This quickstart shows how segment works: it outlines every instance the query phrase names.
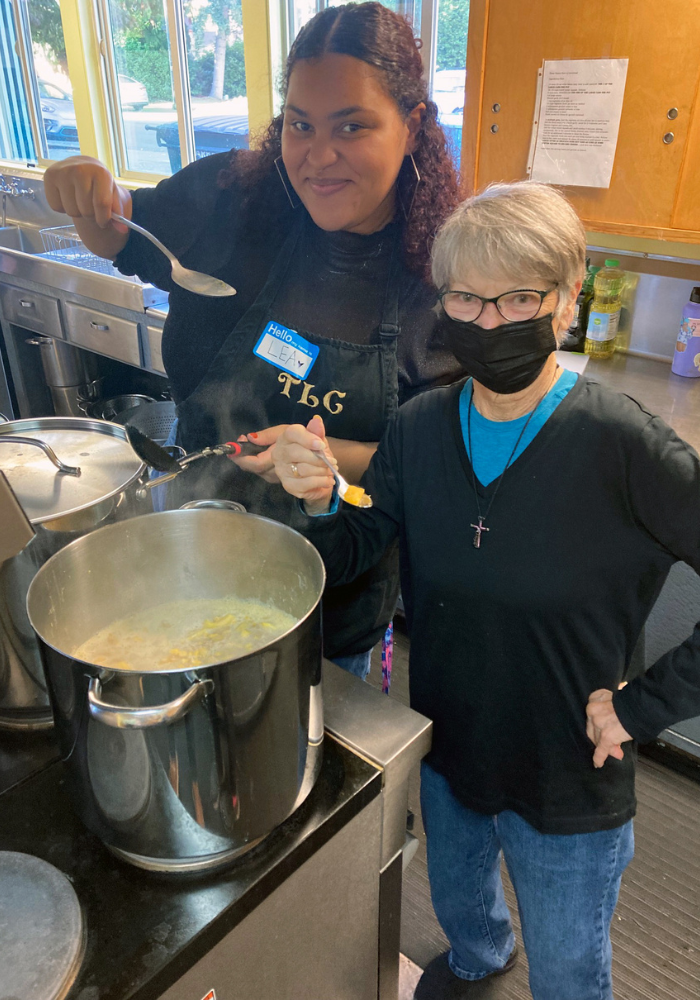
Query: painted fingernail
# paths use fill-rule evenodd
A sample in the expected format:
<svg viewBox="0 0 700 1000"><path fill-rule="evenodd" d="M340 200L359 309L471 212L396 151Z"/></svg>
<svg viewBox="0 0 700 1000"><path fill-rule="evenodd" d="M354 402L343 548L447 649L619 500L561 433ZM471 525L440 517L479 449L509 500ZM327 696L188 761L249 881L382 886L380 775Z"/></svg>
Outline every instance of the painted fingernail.
<svg viewBox="0 0 700 1000"><path fill-rule="evenodd" d="M252 432L248 434L248 438L257 439L258 435L259 436L257 432Z"/></svg>

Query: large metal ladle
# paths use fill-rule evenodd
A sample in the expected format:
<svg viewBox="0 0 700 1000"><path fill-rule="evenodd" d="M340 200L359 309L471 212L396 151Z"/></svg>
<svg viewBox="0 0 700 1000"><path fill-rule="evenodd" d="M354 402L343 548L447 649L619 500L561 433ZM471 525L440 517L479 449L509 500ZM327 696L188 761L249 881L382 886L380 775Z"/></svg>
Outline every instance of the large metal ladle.
<svg viewBox="0 0 700 1000"><path fill-rule="evenodd" d="M222 297L236 295L236 290L224 281L206 274L183 267L177 259L152 233L128 219L116 213L112 213L112 219L137 232L149 240L167 257L171 264L173 280L179 285L187 290L200 295L214 297Z"/></svg>
<svg viewBox="0 0 700 1000"><path fill-rule="evenodd" d="M227 442L195 452L186 454L182 458L176 459L165 449L144 434L137 428L127 423L125 429L128 440L137 456L147 465L157 471L166 473L143 484L137 492L138 497L145 495L146 491L169 482L185 470L191 462L204 458L224 455L235 457L244 454L257 454L265 450L267 446L255 445L249 442Z"/></svg>

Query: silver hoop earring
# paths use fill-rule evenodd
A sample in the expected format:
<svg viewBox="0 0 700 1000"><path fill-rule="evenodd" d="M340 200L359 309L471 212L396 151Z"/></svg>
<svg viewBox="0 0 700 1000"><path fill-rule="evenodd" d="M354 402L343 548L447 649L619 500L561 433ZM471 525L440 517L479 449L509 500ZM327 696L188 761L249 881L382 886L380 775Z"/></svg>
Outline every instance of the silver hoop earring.
<svg viewBox="0 0 700 1000"><path fill-rule="evenodd" d="M407 212L403 199L399 198L401 206L405 219L408 220L412 212L417 191L422 179L413 155L412 153L407 157L410 159L415 177L411 199L409 207Z"/></svg>
<svg viewBox="0 0 700 1000"><path fill-rule="evenodd" d="M274 164L292 209L295 209L301 203L299 198L295 194L294 197L290 190L281 167L282 156L280 155L274 160Z"/></svg>

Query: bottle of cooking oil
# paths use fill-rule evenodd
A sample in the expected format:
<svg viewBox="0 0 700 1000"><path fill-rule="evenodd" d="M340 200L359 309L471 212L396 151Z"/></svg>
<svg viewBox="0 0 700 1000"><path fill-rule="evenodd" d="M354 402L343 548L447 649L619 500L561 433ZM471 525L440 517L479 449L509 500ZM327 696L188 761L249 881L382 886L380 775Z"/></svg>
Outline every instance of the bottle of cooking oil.
<svg viewBox="0 0 700 1000"><path fill-rule="evenodd" d="M618 329L622 304L621 299L625 273L621 268L617 260L607 259L604 266L596 275L594 281L594 295L589 312L587 331L584 350L586 354L602 359L612 357L615 350L615 340Z"/></svg>
<svg viewBox="0 0 700 1000"><path fill-rule="evenodd" d="M567 332L567 336L560 346L560 350L580 353L584 352L585 342L587 331L588 314L593 297L593 285L595 274L602 269L598 266L592 266L588 257L586 263L586 274L576 302L573 322Z"/></svg>

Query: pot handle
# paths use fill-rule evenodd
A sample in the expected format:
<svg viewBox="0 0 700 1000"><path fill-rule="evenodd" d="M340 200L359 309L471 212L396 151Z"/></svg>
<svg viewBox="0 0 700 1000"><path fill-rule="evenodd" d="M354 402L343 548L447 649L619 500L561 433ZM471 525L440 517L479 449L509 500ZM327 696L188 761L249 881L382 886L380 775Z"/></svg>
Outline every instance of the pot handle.
<svg viewBox="0 0 700 1000"><path fill-rule="evenodd" d="M213 690L214 685L211 679L195 680L189 689L177 698L165 704L147 707L133 707L113 705L102 700L101 680L97 677L92 677L88 688L88 703L91 716L106 725L121 729L141 729L174 722L182 718L193 705Z"/></svg>
<svg viewBox="0 0 700 1000"><path fill-rule="evenodd" d="M77 477L81 475L81 468L69 466L60 461L51 447L41 439L15 435L1 435L0 442L6 442L34 446L41 448L49 459L60 472Z"/></svg>

